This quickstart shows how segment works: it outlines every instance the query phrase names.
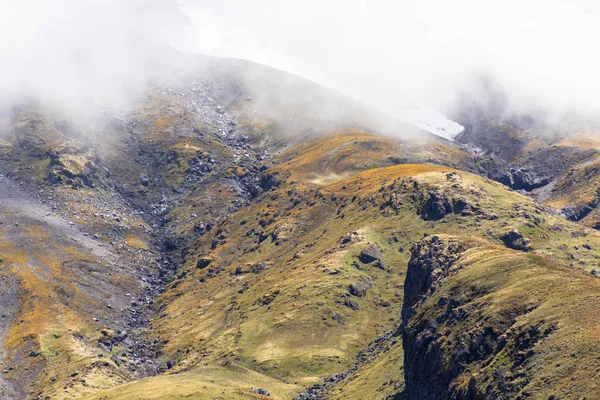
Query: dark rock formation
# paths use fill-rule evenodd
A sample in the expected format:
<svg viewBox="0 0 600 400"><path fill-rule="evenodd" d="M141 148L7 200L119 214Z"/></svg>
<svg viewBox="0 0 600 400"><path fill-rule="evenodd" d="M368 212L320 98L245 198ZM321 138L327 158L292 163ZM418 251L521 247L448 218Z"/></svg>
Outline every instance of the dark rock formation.
<svg viewBox="0 0 600 400"><path fill-rule="evenodd" d="M437 220L442 219L445 215L453 213L458 214L469 208L470 208L466 201L460 198L452 198L437 190L428 191L428 197L418 210L418 212L422 219L427 220Z"/></svg>
<svg viewBox="0 0 600 400"><path fill-rule="evenodd" d="M556 329L556 325L542 321L535 325L515 326L514 321L520 316L530 312L536 307L529 304L522 304L506 310L493 318L482 318L478 303L487 293L483 287L472 286L452 288L451 279L465 268L477 268L476 264L464 267L460 261L464 249L459 242L448 239L440 239L434 236L414 244L406 278L401 331L403 338L406 395L412 400L447 399L488 399L505 400L514 399L526 382L523 368L534 353L534 346ZM501 350L507 359L504 367L488 370L491 363ZM430 299L447 284L451 286L435 302Z"/></svg>
<svg viewBox="0 0 600 400"><path fill-rule="evenodd" d="M447 274L457 259L462 247L459 243L453 242L449 244L445 243L437 236L432 236L424 239L411 247L411 259L409 263L406 277L404 287L405 292L402 313L402 319L404 323L410 318L413 309L418 306L424 297L434 292L436 288Z"/></svg>
<svg viewBox="0 0 600 400"><path fill-rule="evenodd" d="M353 300L347 299L344 301L344 305L349 308L355 311L356 311L360 309L360 305L355 301Z"/></svg>
<svg viewBox="0 0 600 400"><path fill-rule="evenodd" d="M367 264L371 263L375 261L381 261L383 253L381 247L377 244L372 244L365 249L360 252L359 259L363 263Z"/></svg>
<svg viewBox="0 0 600 400"><path fill-rule="evenodd" d="M485 158L478 163L476 167L469 168L474 172L503 184L515 190L522 190L529 191L546 185L550 182L550 178L539 173L528 167L513 167L503 160L495 158Z"/></svg>
<svg viewBox="0 0 600 400"><path fill-rule="evenodd" d="M562 210L566 218L572 221L579 221L586 217L589 213L593 211L600 203L600 188L596 192L596 196L590 201L586 203L580 205L574 206L567 206ZM597 230L600 226L594 226Z"/></svg>
<svg viewBox="0 0 600 400"><path fill-rule="evenodd" d="M372 283L371 282L368 278L365 278L358 282L351 283L348 288L349 293L353 296L359 297L363 297L366 296L368 290L372 287Z"/></svg>
<svg viewBox="0 0 600 400"><path fill-rule="evenodd" d="M501 239L507 247L517 250L522 251L531 251L533 247L529 244L530 240L524 237L518 229L514 228L501 236Z"/></svg>

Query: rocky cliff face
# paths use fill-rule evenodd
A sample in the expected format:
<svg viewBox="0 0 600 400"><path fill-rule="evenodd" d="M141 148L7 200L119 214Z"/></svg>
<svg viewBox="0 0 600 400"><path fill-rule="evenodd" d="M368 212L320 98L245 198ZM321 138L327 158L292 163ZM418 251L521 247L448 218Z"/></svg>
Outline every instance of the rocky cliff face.
<svg viewBox="0 0 600 400"><path fill-rule="evenodd" d="M522 253L493 247L478 239L443 237L434 236L423 240L413 246L405 283L405 294L402 315L402 326L406 391L409 399L476 399L553 398L558 393L571 399L587 395L593 397L596 389L584 385L570 384L568 388L560 388L558 384L574 379L590 379L600 362L585 348L589 345L594 348L600 344L597 338L589 342L572 341L564 336L570 329L561 313L585 316L587 307L580 307L562 294L559 281L570 280L564 290L582 290L597 299L597 282L541 259L527 258ZM584 359L591 364L580 368L573 362L572 357ZM586 331L593 326L583 322L579 329ZM540 287L534 290L531 284L537 280ZM559 343L571 349L556 347ZM526 278L528 284L517 281Z"/></svg>

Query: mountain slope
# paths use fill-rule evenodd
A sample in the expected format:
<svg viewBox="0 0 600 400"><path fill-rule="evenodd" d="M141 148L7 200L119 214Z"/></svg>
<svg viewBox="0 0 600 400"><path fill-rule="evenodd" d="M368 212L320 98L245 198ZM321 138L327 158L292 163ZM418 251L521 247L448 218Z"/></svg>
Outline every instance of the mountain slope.
<svg viewBox="0 0 600 400"><path fill-rule="evenodd" d="M419 396L445 398L444 386L465 397L464 384L483 397L510 381L510 395L539 389L551 396L539 380L560 384L555 394L585 394L584 386L594 389L592 367L574 371L582 386L569 386L558 366L536 376L538 352L520 354L517 367L513 353L470 351L459 363L478 375L472 380L465 367L441 369L462 333L483 327L476 315L487 317L495 332L509 332L514 304L529 295L537 308L519 316L525 326L539 326L530 317L541 311L561 322L548 338L565 337L565 346L595 365L581 346L577 332L594 332L587 308L558 293L558 281L567 280L570 297L595 299L600 235L595 229L565 219L550 206L569 188L573 200L588 189L583 178L547 161L562 156L566 165L592 166L595 154L589 142L573 137L557 142L534 142L527 135L518 151L499 161L497 155L473 153L473 124L455 143L427 134L309 82L262 66L234 60L187 59L189 69L160 74L135 102L115 115L100 113L96 124L87 124L43 103L24 103L4 113L0 133L0 246L0 304L6 308L0 327L3 396L8 398L79 399L264 398L365 398L380 399ZM502 314L488 316L495 308L444 323L449 348L422 353L415 343L441 306L436 296L413 282L420 265L417 252L436 246L433 240L462 244L452 256L469 265L458 273L439 261L426 277L440 278L435 290L453 292L466 308L482 304L479 292L465 300L461 290L485 286L485 304L497 305ZM547 207L509 188L546 191ZM540 353L572 370L572 362L560 359L540 340ZM424 389L422 382L441 372L439 385ZM537 178L556 179L555 193ZM488 374L486 362L497 363L498 372ZM426 358L431 361L429 370L415 370Z"/></svg>
<svg viewBox="0 0 600 400"><path fill-rule="evenodd" d="M413 247L406 280L406 294L403 312L403 340L405 352L405 366L408 397L412 399L451 398L494 398L501 399L524 398L542 399L555 398L595 398L600 390L595 378L599 367L598 353L600 344L597 338L598 320L593 316L599 300L598 279L545 258L500 248L480 239L435 236L420 242Z"/></svg>
<svg viewBox="0 0 600 400"><path fill-rule="evenodd" d="M583 229L544 211L531 200L474 175L454 172L451 168L409 164L365 171L325 185L304 171L308 159L316 166L337 158L326 149L334 142L339 152L339 137L319 143L317 157L304 148L300 155L272 169L281 183L256 202L234 214L202 238L190 253L178 279L171 283L159 300L160 315L153 323L152 331L166 343L161 350L167 359L173 359L173 374L188 374L211 365L257 372L286 383L302 386L319 381L319 377L342 373L353 365L360 350L366 348L374 338L398 327L402 302L402 288L411 244L427 233L444 232L461 235L478 235L488 237L500 244L505 234L515 228L527 233L533 251L567 263L573 253L563 245ZM395 380L370 388L369 397L395 394L402 386L401 373L394 371ZM432 197L458 204L458 209L437 213ZM593 248L600 238L598 234L589 231L582 240ZM294 390L267 388L276 395L287 398L298 392ZM343 138L351 145L359 144L367 138L350 135ZM119 398L117 388L106 394ZM153 385L150 379L138 385ZM331 168L338 177L342 171ZM342 397L352 391L346 387ZM511 226L506 225L507 218L511 218Z"/></svg>

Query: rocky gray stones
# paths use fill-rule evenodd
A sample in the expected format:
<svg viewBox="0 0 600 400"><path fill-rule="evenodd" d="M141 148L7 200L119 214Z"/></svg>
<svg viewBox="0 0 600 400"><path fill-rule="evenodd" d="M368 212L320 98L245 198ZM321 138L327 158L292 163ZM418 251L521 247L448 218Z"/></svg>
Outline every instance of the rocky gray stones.
<svg viewBox="0 0 600 400"><path fill-rule="evenodd" d="M360 252L359 259L360 261L366 264L372 263L372 262L381 260L383 255L381 247L377 244L372 244L365 249Z"/></svg>
<svg viewBox="0 0 600 400"><path fill-rule="evenodd" d="M252 391L252 393L258 394L264 396L270 396L270 392L266 389L262 388L253 388Z"/></svg>
<svg viewBox="0 0 600 400"><path fill-rule="evenodd" d="M355 311L356 311L360 309L360 305L355 301L353 300L347 299L344 301L344 305L349 308Z"/></svg>
<svg viewBox="0 0 600 400"><path fill-rule="evenodd" d="M465 199L459 198L451 198L437 190L433 190L428 192L429 197L427 199L423 204L418 211L418 213L423 220L439 220L448 214L452 213L457 214L463 213L463 215L472 212L472 208Z"/></svg>
<svg viewBox="0 0 600 400"><path fill-rule="evenodd" d="M365 297L367 293L368 290L372 287L372 283L371 282L368 278L365 278L361 280L362 281L352 283L349 285L348 290L351 295L357 297Z"/></svg>
<svg viewBox="0 0 600 400"><path fill-rule="evenodd" d="M424 220L439 220L452 211L452 206L449 200L437 191L430 191L428 199L424 203L419 211L419 213Z"/></svg>

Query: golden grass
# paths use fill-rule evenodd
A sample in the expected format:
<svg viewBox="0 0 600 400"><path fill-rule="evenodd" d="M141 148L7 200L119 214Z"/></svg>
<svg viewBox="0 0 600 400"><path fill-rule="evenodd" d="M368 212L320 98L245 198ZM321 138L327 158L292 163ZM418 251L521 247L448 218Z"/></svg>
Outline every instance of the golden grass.
<svg viewBox="0 0 600 400"><path fill-rule="evenodd" d="M600 386L595 379L600 362L597 356L600 346L598 338L600 323L595 316L594 310L600 306L600 280L582 272L565 267L544 257L526 254L491 245L479 239L464 242L462 238L457 238L470 247L459 260L461 267L453 276L445 281L418 311L417 316L412 319L408 326L416 325L421 318L434 318L445 309L437 305L440 297L464 299L461 307L474 315L447 325L441 322L438 329L445 332L446 338L441 348L444 357L448 356L459 339L466 332L476 332L486 326L492 326L498 332L509 331L506 347L491 360L474 361L455 381L459 386L461 381L467 385L473 375L477 378L478 388L484 393L492 371L502 367L507 373L512 361L515 332L525 331L534 326L542 330L552 326L556 330L535 343L532 355L520 370L526 377L521 393L529 392L534 399L546 399L553 395L568 398L593 398L600 390ZM517 311L524 307L532 308L531 312ZM483 293L474 296L468 293Z"/></svg>
<svg viewBox="0 0 600 400"><path fill-rule="evenodd" d="M107 390L95 395L83 398L92 400L171 400L184 398L195 399L264 399L268 397L258 395L252 392L252 388L264 388L272 392L283 393L283 395L270 395L268 399L293 399L293 394L298 391L298 386L290 384L284 384L277 380L243 368L203 367L195 370L174 375L165 375L157 377L144 379Z"/></svg>

